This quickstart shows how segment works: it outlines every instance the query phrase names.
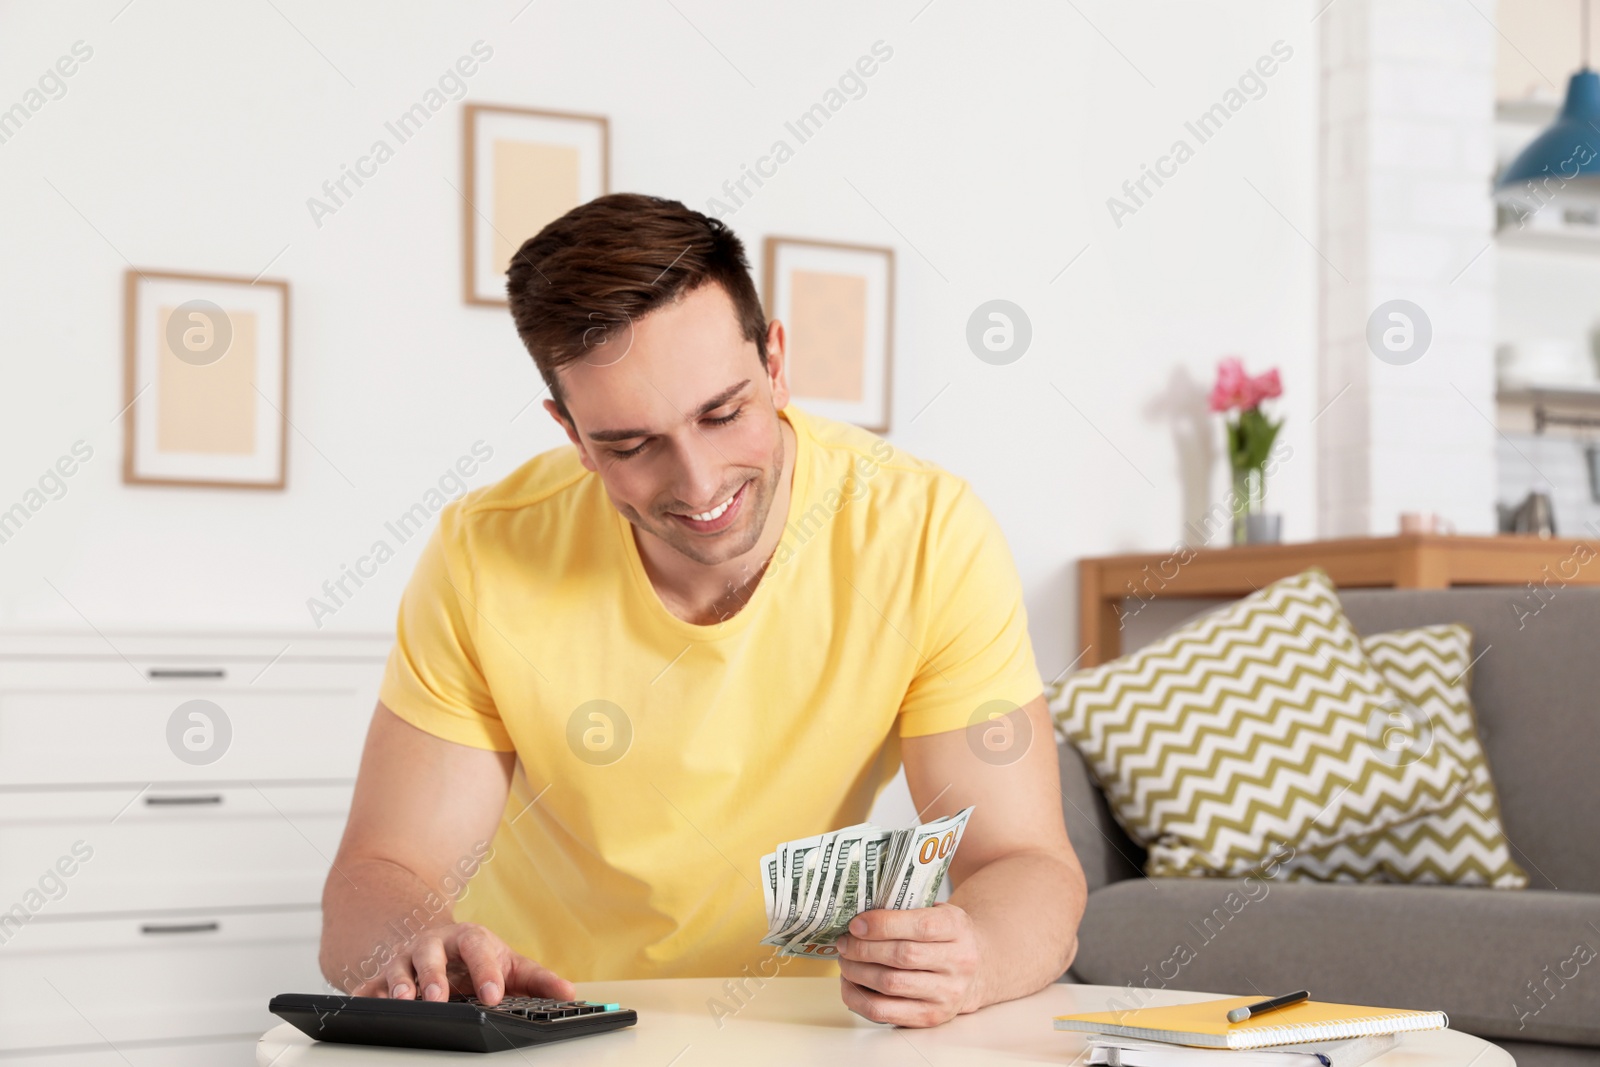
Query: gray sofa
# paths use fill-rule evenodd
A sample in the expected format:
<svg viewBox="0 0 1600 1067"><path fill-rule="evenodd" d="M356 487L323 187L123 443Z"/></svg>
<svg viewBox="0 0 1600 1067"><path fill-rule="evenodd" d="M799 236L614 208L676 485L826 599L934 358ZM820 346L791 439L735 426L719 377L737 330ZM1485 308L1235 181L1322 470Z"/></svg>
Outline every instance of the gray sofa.
<svg viewBox="0 0 1600 1067"><path fill-rule="evenodd" d="M1541 606L1525 589L1341 590L1346 613L1362 635L1441 622L1471 626L1476 654L1472 693L1514 856L1531 877L1528 889L1145 878L1143 853L1121 830L1078 753L1069 745L1059 745L1067 827L1084 866L1090 893L1078 953L1065 981L1252 994L1308 988L1318 1000L1446 1010L1454 1028L1491 1040L1510 1052L1522 1067L1590 1067L1600 1064L1600 589L1557 588ZM1194 601L1174 606L1190 614L1209 605ZM1125 649L1145 643L1130 630ZM1156 636L1144 619L1143 638Z"/></svg>

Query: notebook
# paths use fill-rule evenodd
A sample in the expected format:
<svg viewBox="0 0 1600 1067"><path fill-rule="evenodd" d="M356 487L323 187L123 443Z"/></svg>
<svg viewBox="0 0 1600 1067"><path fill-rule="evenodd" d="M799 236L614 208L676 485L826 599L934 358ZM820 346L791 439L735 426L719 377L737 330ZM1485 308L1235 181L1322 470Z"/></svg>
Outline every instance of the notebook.
<svg viewBox="0 0 1600 1067"><path fill-rule="evenodd" d="M1181 1005L1059 1016L1053 1021L1057 1030L1110 1034L1114 1036L1212 1048L1253 1049L1274 1045L1342 1039L1382 1033L1395 1033L1444 1028L1449 1024L1445 1012L1390 1009L1313 1001L1301 1002L1234 1025L1226 1020L1228 1010L1260 1002L1260 996L1226 998Z"/></svg>
<svg viewBox="0 0 1600 1067"><path fill-rule="evenodd" d="M1396 1047L1399 1039L1395 1034L1377 1034L1337 1041L1313 1042L1265 1047L1257 1050L1238 1050L1187 1046L1094 1034L1089 1036L1090 1054L1087 1063L1093 1067L1248 1067L1358 1067Z"/></svg>

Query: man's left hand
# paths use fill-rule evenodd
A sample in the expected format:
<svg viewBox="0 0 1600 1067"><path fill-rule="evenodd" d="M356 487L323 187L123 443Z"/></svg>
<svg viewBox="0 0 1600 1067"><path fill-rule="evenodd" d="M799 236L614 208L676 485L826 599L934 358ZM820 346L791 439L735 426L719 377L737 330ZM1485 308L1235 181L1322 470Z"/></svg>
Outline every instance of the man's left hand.
<svg viewBox="0 0 1600 1067"><path fill-rule="evenodd" d="M903 910L876 909L858 914L850 923L849 932L838 939L842 1000L849 1009L870 1020L912 1027L935 1026L983 1005L978 985L980 949L976 927L967 913L958 905L939 903L930 908Z"/></svg>

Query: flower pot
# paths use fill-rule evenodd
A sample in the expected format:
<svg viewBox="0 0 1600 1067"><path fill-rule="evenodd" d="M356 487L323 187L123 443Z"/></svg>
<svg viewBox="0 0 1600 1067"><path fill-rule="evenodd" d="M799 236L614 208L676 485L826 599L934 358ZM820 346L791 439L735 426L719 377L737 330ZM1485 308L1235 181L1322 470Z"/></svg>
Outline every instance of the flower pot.
<svg viewBox="0 0 1600 1067"><path fill-rule="evenodd" d="M1281 539L1281 514L1256 512L1244 515L1244 544L1262 544L1279 543Z"/></svg>

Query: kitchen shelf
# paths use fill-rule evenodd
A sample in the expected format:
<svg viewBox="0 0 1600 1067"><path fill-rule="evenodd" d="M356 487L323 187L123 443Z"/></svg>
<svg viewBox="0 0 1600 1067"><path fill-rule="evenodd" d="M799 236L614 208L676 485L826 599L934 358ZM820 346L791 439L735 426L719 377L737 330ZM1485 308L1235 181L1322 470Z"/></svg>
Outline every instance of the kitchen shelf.
<svg viewBox="0 0 1600 1067"><path fill-rule="evenodd" d="M1496 392L1496 402L1502 405L1526 405L1530 407L1535 433L1543 433L1548 426L1563 426L1579 428L1600 428L1600 383L1587 384L1568 384L1541 386L1523 386L1503 387Z"/></svg>
<svg viewBox="0 0 1600 1067"><path fill-rule="evenodd" d="M1584 255L1600 255L1600 228L1592 234L1580 231L1568 232L1545 230L1521 230L1507 227L1495 231L1494 238L1496 245L1502 248L1562 252Z"/></svg>
<svg viewBox="0 0 1600 1067"><path fill-rule="evenodd" d="M1585 406L1600 407L1600 382L1589 384L1534 385L1503 387L1496 392L1496 400L1501 403L1559 403Z"/></svg>

